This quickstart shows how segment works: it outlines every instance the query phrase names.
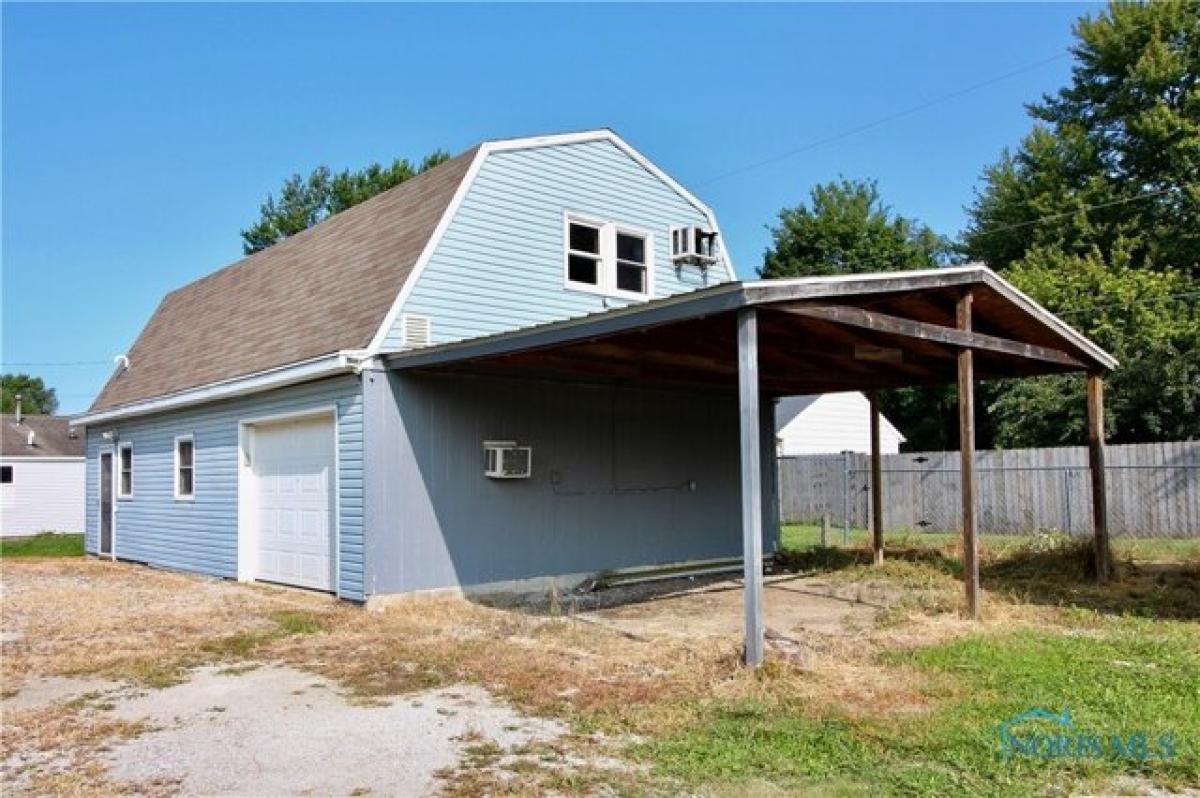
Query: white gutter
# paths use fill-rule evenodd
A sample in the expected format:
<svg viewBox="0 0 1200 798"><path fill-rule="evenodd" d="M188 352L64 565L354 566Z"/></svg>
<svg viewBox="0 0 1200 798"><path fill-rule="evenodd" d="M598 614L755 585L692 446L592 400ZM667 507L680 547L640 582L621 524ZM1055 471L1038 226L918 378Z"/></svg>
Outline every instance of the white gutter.
<svg viewBox="0 0 1200 798"><path fill-rule="evenodd" d="M336 353L311 360L242 377L203 386L78 416L70 421L71 427L83 427L151 413L167 411L240 396L340 374L355 373L358 361L358 353Z"/></svg>

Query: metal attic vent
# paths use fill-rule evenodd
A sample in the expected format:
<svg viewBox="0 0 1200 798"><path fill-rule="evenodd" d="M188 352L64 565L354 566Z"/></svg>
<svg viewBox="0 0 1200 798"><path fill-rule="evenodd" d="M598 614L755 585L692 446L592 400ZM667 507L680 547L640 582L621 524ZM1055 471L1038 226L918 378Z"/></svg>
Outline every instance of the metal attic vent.
<svg viewBox="0 0 1200 798"><path fill-rule="evenodd" d="M411 314L403 314L402 319L402 347L408 349L426 347L431 344L431 321L428 316Z"/></svg>

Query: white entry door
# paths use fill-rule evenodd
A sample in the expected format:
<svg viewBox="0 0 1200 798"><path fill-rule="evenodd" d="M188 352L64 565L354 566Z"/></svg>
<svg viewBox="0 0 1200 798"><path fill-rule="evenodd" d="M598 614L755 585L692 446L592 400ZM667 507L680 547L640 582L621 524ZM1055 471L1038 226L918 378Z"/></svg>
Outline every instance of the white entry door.
<svg viewBox="0 0 1200 798"><path fill-rule="evenodd" d="M257 491L258 545L258 579L324 590L333 590L335 561L334 536L334 502L335 470L334 425L331 418L319 418L255 426L252 463Z"/></svg>

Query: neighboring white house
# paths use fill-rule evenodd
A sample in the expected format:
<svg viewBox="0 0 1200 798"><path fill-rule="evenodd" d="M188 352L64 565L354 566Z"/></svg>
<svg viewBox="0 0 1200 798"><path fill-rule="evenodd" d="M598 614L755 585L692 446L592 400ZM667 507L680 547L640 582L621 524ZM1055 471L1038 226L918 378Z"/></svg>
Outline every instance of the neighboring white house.
<svg viewBox="0 0 1200 798"><path fill-rule="evenodd" d="M0 537L27 536L47 531L80 533L84 530L85 444L83 437L69 428L69 418L44 415L4 415L0 416Z"/></svg>
<svg viewBox="0 0 1200 798"><path fill-rule="evenodd" d="M844 451L870 453L870 417L869 402L862 392L842 392L817 395L787 397L779 401L776 412L776 430L777 452L780 456L838 453ZM881 416L880 434L881 454L896 454L905 438L886 418Z"/></svg>

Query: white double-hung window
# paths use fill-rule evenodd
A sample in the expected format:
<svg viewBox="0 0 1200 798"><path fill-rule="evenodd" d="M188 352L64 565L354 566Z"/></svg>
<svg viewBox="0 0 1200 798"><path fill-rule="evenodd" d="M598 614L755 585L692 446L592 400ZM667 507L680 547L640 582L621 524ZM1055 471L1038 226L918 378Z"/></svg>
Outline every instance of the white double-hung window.
<svg viewBox="0 0 1200 798"><path fill-rule="evenodd" d="M564 279L566 288L630 299L649 299L653 294L653 238L649 232L630 226L568 214L564 218Z"/></svg>
<svg viewBox="0 0 1200 798"><path fill-rule="evenodd" d="M194 437L189 435L175 437L175 452L174 456L175 474L175 483L174 493L175 499L187 501L194 500L195 496L195 452Z"/></svg>
<svg viewBox="0 0 1200 798"><path fill-rule="evenodd" d="M118 444L117 499L127 499L133 497L133 446L131 442Z"/></svg>

